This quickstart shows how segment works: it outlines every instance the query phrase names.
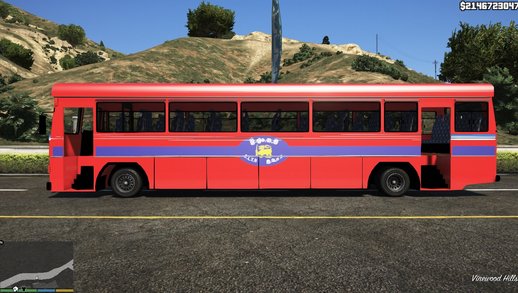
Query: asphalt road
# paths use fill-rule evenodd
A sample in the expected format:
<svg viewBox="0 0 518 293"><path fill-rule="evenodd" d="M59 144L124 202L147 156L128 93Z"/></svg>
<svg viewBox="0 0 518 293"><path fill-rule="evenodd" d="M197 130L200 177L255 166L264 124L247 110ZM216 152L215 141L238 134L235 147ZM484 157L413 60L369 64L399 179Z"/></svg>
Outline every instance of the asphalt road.
<svg viewBox="0 0 518 293"><path fill-rule="evenodd" d="M449 192L445 193L415 193L399 198L384 197L368 191L208 191L171 191L147 192L144 196L128 199L114 198L109 191L92 194L53 194L44 190L45 177L0 177L0 209L0 239L4 241L72 241L74 245L74 285L77 292L135 292L214 291L261 292L280 291L311 292L315 291L334 292L355 291L364 292L394 291L503 292L518 291L518 281L472 282L473 276L494 277L518 274L518 218L466 218L461 216L518 216L518 175L509 175L497 184L471 187L507 190ZM453 216L457 218L308 218L304 216ZM19 218L29 216L71 216L71 218ZM121 218L83 218L79 216L126 216ZM131 218L131 216L169 216L169 218ZM212 216L253 216L232 218L216 218ZM259 218L254 216L287 216L283 218Z"/></svg>

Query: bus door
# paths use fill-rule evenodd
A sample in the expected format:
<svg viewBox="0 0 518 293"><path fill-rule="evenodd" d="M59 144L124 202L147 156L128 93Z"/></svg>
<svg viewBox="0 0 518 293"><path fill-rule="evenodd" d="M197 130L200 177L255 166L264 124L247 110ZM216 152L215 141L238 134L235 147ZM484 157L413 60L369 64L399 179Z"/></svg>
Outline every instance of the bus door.
<svg viewBox="0 0 518 293"><path fill-rule="evenodd" d="M421 144L421 151L424 161L421 167L421 186L423 189L432 188L440 189L441 188L450 188L451 164L451 123L452 119L451 114L451 101L447 99L437 99L422 99L420 105L422 123ZM440 107L435 105L441 105Z"/></svg>
<svg viewBox="0 0 518 293"><path fill-rule="evenodd" d="M66 107L63 114L64 118L64 147L63 151L64 161L64 170L65 188L70 188L78 190L89 190L94 188L92 156L93 156L93 112L92 108L82 107Z"/></svg>

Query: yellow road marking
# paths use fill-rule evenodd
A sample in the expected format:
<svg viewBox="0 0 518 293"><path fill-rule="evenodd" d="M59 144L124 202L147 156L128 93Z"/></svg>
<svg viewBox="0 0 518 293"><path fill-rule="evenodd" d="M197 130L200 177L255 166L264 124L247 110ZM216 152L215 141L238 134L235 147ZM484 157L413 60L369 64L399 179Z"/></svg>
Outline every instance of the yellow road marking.
<svg viewBox="0 0 518 293"><path fill-rule="evenodd" d="M518 215L439 215L395 216L370 216L366 215L352 216L327 216L323 215L309 216L268 216L252 215L248 216L240 215L234 216L230 215L226 216L208 216L201 215L197 216L193 215L177 216L121 216L99 215L0 215L0 219L84 219L119 220L187 220L191 219L206 220L223 220L246 219L255 219L259 220L264 219L287 219L291 220L298 219L518 219Z"/></svg>

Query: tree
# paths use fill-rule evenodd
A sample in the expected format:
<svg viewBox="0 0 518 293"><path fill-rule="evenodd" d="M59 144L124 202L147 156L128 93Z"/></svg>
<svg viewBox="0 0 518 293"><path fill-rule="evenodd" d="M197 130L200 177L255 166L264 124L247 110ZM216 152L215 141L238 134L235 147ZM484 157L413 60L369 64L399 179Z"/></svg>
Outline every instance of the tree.
<svg viewBox="0 0 518 293"><path fill-rule="evenodd" d="M483 80L493 84L495 88L494 102L497 124L505 129L509 129L509 123L517 120L518 100L518 26L512 20L507 28L500 23L492 24L487 26L483 25L472 26L461 22L459 31L455 31L449 39L447 45L452 51L445 54L445 60L441 65L441 72L439 79L452 82L479 82Z"/></svg>
<svg viewBox="0 0 518 293"><path fill-rule="evenodd" d="M90 64L97 63L104 61L104 58L103 58L94 52L93 51L90 51L79 54L74 58L76 67L77 66L81 66Z"/></svg>
<svg viewBox="0 0 518 293"><path fill-rule="evenodd" d="M188 36L193 37L225 38L227 39L231 38L236 34L232 31L234 24L234 18L235 14L234 11L208 3L203 2L194 10L189 9L187 16L187 20Z"/></svg>
<svg viewBox="0 0 518 293"><path fill-rule="evenodd" d="M501 23L492 24L488 26L482 25L472 26L466 23L460 23L460 31L454 31L448 41L447 46L452 51L445 53L444 61L441 65L441 73L439 77L441 80L453 82L466 82L481 81L488 68L495 66L508 69L516 82L518 75L518 38L518 27L513 20L508 27L502 26Z"/></svg>
<svg viewBox="0 0 518 293"><path fill-rule="evenodd" d="M328 36L324 36L323 41L322 39L322 44L324 44L329 45L330 43L329 37Z"/></svg>
<svg viewBox="0 0 518 293"><path fill-rule="evenodd" d="M2 55L6 58L20 66L30 70L32 66L34 61L33 56L33 50L27 49L20 45L12 42L6 39L0 39L0 55Z"/></svg>
<svg viewBox="0 0 518 293"><path fill-rule="evenodd" d="M59 38L68 42L73 46L75 46L83 44L86 38L84 29L81 26L77 25L71 24L69 25L59 25L58 30L58 36Z"/></svg>
<svg viewBox="0 0 518 293"><path fill-rule="evenodd" d="M102 40L100 42L100 47L104 49L105 47L105 46Z"/></svg>
<svg viewBox="0 0 518 293"><path fill-rule="evenodd" d="M36 102L27 94L15 94L5 98L0 99L0 134L3 138L10 139L16 139L22 136L26 132L34 127L37 121L39 109Z"/></svg>
<svg viewBox="0 0 518 293"><path fill-rule="evenodd" d="M512 76L507 68L503 68L496 66L487 69L487 73L484 76L484 81L493 84L495 90L494 95L494 107L497 114L496 117L497 124L504 126L514 121L518 121L518 87Z"/></svg>

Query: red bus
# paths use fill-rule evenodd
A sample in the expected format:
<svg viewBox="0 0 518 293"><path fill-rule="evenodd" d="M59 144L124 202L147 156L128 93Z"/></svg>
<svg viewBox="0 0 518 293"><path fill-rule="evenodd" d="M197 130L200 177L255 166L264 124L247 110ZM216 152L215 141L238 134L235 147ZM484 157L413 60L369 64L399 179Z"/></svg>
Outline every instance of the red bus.
<svg viewBox="0 0 518 293"><path fill-rule="evenodd" d="M494 89L490 84L442 84L338 85L324 84L302 85L256 85L139 84L57 84L53 88L54 110L49 146L50 157L48 190L55 192L92 192L110 187L117 196L135 196L143 189L362 189L376 186L384 195L399 196L405 194L409 188L417 190L460 190L471 184L493 183L499 179L496 173L496 128L492 100Z"/></svg>

